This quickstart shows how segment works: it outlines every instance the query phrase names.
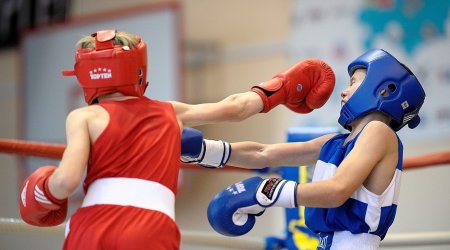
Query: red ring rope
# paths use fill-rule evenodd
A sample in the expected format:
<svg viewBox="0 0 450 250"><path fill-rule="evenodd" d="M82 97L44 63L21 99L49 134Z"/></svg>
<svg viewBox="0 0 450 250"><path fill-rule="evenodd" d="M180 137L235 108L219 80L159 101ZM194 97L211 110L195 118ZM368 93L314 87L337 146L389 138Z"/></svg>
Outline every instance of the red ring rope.
<svg viewBox="0 0 450 250"><path fill-rule="evenodd" d="M30 141L9 139L0 139L0 152L17 154L29 156L33 156L57 159L61 159L65 149L65 144L59 144ZM415 169L439 165L450 164L450 151L444 151L420 156L412 157L404 159L403 165L403 169ZM181 167L185 168L200 169L194 164L187 164L181 163ZM243 169L227 165L225 169L232 170L243 170Z"/></svg>
<svg viewBox="0 0 450 250"><path fill-rule="evenodd" d="M32 156L48 158L55 159L61 159L63 155L66 145L64 144L49 143L32 141L21 140L9 139L0 139L0 153L10 153L27 156ZM199 165L195 164L180 163L182 168L207 170L207 168L199 168ZM246 170L244 169L235 167L227 165L226 170Z"/></svg>

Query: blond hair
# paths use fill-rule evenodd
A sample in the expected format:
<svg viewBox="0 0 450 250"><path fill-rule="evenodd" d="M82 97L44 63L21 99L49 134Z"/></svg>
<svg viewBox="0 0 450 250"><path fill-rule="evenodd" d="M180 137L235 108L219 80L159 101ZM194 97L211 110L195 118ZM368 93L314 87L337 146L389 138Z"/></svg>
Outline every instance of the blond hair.
<svg viewBox="0 0 450 250"><path fill-rule="evenodd" d="M136 35L124 32L118 31L113 41L114 46L115 45L119 45L132 47L138 44L139 43L139 39ZM93 36L89 35L90 36L85 36L80 39L76 44L77 49L78 48L95 48L95 39Z"/></svg>

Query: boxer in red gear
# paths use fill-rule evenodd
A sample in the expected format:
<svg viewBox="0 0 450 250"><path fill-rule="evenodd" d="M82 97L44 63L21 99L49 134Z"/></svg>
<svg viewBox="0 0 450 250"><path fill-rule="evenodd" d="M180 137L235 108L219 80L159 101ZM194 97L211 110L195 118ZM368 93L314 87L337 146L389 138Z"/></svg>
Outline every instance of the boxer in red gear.
<svg viewBox="0 0 450 250"><path fill-rule="evenodd" d="M102 101L97 105L91 106L104 109L109 116L109 121L107 126L92 146L84 186L87 190L87 195L81 208L71 217L64 249L148 249L148 245L155 249L179 249L180 233L174 219L174 195L176 194L179 168L180 142L180 129L172 106L168 103L151 100L142 97L118 101ZM142 205L141 207L125 206L130 204L94 205L109 202L103 197L93 197L101 201L90 201L93 189L100 187L99 192L103 192L108 185L121 185L120 189L128 190L121 195L120 190L115 190L114 196L124 195L126 198L142 200L134 205ZM166 192L166 197L161 197L145 190L140 190L139 184L133 187L135 179L141 179L152 183L161 184L160 189L154 189L154 192ZM148 206L144 209L146 202L153 203L168 202L170 207L170 211L164 210L156 211L157 207ZM105 181L100 186L98 181ZM114 178L119 180L113 183Z"/></svg>
<svg viewBox="0 0 450 250"><path fill-rule="evenodd" d="M87 106L74 110L67 116L66 123L67 146L59 166L40 168L25 181L20 205L22 218L28 223L40 226L49 226L62 223L66 217L67 199L82 182L85 170L84 189L86 195L82 205L67 222L64 249L150 249L180 249L180 233L175 221L174 207L180 160L180 136L183 127L229 121L240 121L267 109L266 101L261 94L251 91L232 95L219 102L193 105L177 102L161 102L143 96L147 86L147 55L145 42L138 36L113 30L102 30L79 40L73 70L62 72L67 76L74 75L83 89ZM276 100L268 95L270 109L277 105L296 106L317 96L317 102L323 104L328 98L334 88L334 77L321 77L330 74L327 67L314 65L307 70L294 66L296 70L281 73L287 79L291 79L278 88ZM307 91L290 91L297 82L308 83ZM310 109L321 106L307 104ZM43 205L41 201L48 201L52 204ZM305 113L301 107L298 111ZM39 188L42 192L34 192ZM320 77L314 77L319 72Z"/></svg>

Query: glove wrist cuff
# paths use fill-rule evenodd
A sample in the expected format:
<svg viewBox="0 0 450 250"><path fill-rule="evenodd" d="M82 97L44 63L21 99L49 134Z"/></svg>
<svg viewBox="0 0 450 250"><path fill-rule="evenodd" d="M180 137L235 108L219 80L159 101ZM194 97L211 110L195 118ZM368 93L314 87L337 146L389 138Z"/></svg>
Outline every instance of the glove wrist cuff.
<svg viewBox="0 0 450 250"><path fill-rule="evenodd" d="M53 206L57 206L58 208L62 206L67 200L68 199L59 199L53 196L49 189L49 182L50 176L49 176L44 180L43 187L44 191L43 189L44 194L47 198L52 204Z"/></svg>
<svg viewBox="0 0 450 250"><path fill-rule="evenodd" d="M220 141L204 139L205 146L205 150L203 159L199 162L200 164L205 166L206 167L223 167L228 161L230 157L231 153L231 146L229 142L218 140Z"/></svg>
<svg viewBox="0 0 450 250"><path fill-rule="evenodd" d="M264 105L263 110L259 113L267 113L272 109L280 104L284 104L286 101L286 93L284 89L283 90L284 84L284 79L277 76L267 81L255 86L253 86L251 90L259 95L263 101Z"/></svg>
<svg viewBox="0 0 450 250"><path fill-rule="evenodd" d="M293 208L297 206L296 201L296 196L297 182L291 181L286 181L281 190L278 199L274 202L273 206L283 207L288 208Z"/></svg>

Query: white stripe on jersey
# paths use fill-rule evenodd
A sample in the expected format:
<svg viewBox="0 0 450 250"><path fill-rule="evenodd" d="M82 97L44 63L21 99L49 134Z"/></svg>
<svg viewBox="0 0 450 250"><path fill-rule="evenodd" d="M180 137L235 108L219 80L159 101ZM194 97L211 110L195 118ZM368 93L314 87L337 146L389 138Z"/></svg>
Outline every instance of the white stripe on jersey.
<svg viewBox="0 0 450 250"><path fill-rule="evenodd" d="M380 195L375 194L363 186L354 192L351 197L362 202L375 206L379 206L383 207L392 205L393 204L398 204L399 189L402 171L396 169L393 177L390 183L384 192Z"/></svg>
<svg viewBox="0 0 450 250"><path fill-rule="evenodd" d="M329 163L323 162L325 161L318 160L316 164L313 176L312 182L330 179L335 173L337 169L336 165Z"/></svg>

